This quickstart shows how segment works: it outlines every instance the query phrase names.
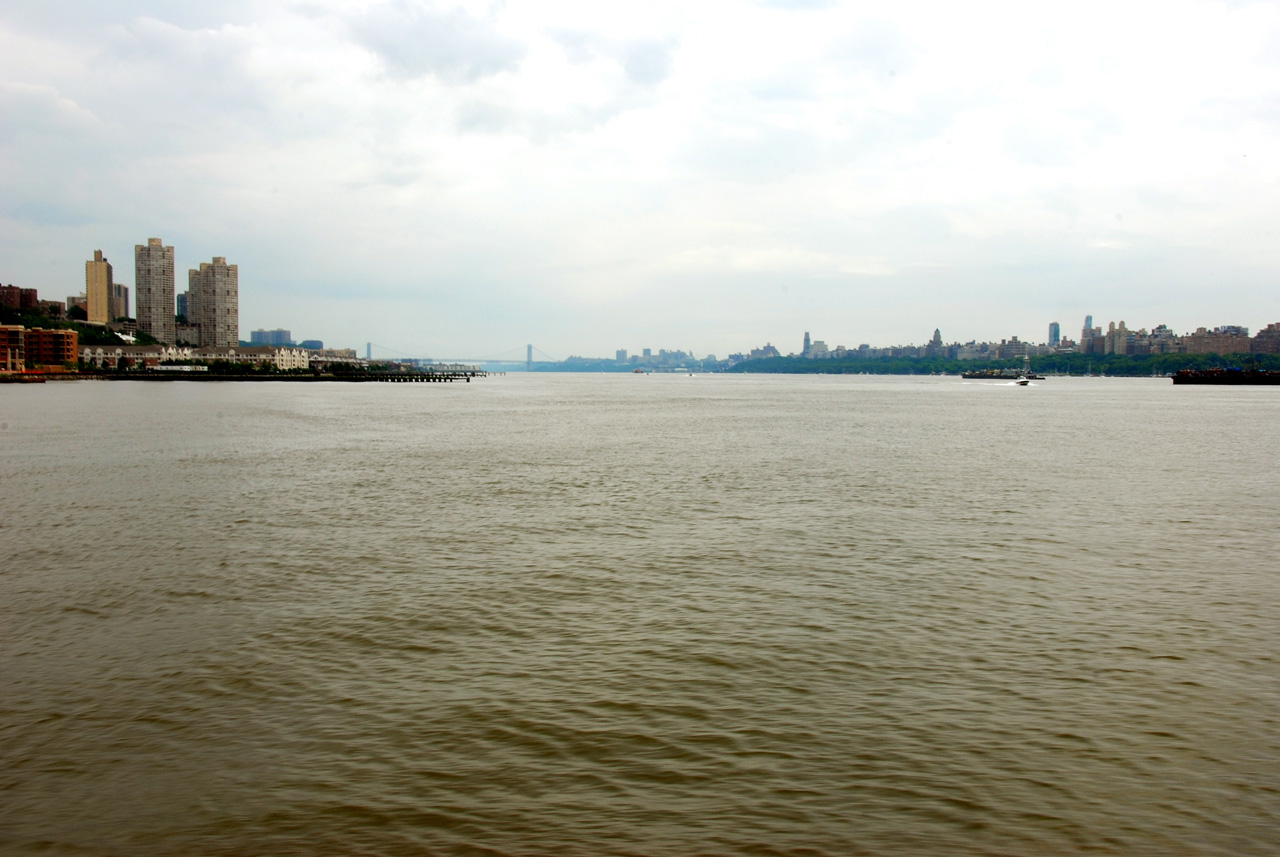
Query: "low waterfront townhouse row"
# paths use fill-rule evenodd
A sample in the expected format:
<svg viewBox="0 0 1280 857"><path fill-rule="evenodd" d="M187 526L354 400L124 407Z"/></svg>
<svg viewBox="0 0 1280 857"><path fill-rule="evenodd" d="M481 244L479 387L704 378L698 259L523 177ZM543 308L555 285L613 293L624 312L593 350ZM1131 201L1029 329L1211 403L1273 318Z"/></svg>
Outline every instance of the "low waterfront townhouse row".
<svg viewBox="0 0 1280 857"><path fill-rule="evenodd" d="M80 354L81 364L101 369L138 368L156 369L164 365L197 364L219 362L246 363L258 366L270 365L277 370L308 369L314 365L318 366L328 361L313 359L313 353L301 348L274 347L198 348L158 345L89 345L82 348Z"/></svg>

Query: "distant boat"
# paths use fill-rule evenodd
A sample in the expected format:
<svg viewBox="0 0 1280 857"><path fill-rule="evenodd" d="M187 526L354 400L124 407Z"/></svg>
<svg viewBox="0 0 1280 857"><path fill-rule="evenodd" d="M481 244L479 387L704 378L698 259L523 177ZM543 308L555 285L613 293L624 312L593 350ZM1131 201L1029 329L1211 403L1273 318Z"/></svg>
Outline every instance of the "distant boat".
<svg viewBox="0 0 1280 857"><path fill-rule="evenodd" d="M1015 384L1019 386L1025 386L1029 385L1029 378L1024 375L1021 375L1016 379Z"/></svg>
<svg viewBox="0 0 1280 857"><path fill-rule="evenodd" d="M1024 365L1021 371L1017 372L1007 369L998 369L976 370L962 373L961 378L966 379L999 380L1014 380L1023 385L1023 380L1044 380L1043 376L1032 373L1029 356L1024 356Z"/></svg>

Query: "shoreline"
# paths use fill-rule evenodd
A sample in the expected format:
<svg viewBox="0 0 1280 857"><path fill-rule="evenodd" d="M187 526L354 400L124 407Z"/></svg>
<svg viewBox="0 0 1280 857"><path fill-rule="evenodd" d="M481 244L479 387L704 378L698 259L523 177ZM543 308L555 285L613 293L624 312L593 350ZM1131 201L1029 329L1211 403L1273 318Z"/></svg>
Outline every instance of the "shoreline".
<svg viewBox="0 0 1280 857"><path fill-rule="evenodd" d="M345 383L449 383L459 380L469 383L473 377L481 377L491 373L477 372L473 373L436 373L364 375L235 375L192 373L46 373L29 373L0 375L0 384L44 383L48 381L116 381L168 382L275 382L298 383L334 382Z"/></svg>

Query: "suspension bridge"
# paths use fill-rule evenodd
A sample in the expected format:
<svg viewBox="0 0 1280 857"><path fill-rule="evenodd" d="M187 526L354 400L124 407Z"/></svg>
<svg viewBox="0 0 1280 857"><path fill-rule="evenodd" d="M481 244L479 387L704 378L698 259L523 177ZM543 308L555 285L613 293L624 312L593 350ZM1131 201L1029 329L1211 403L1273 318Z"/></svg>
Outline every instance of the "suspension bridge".
<svg viewBox="0 0 1280 857"><path fill-rule="evenodd" d="M549 355L530 344L514 347L505 351L481 357L458 358L450 357L437 357L411 353L375 343L366 343L365 357L369 360L392 360L422 362L437 364L477 366L500 371L532 371L536 363L556 363L561 362L560 358Z"/></svg>

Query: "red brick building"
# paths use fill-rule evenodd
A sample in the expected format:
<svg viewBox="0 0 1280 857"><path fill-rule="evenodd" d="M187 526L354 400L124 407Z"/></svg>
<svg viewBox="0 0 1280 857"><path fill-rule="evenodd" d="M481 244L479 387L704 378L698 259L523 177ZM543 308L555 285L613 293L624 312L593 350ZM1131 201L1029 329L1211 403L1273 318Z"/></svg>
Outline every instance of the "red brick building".
<svg viewBox="0 0 1280 857"><path fill-rule="evenodd" d="M42 365L57 366L66 363L75 364L78 359L78 333L73 330L33 328L26 331L25 341L26 359L34 365Z"/></svg>
<svg viewBox="0 0 1280 857"><path fill-rule="evenodd" d="M25 367L25 331L23 327L18 325L0 325L0 371L22 371Z"/></svg>
<svg viewBox="0 0 1280 857"><path fill-rule="evenodd" d="M0 306L21 310L38 308L39 302L37 289L20 288L11 285L7 286L0 286Z"/></svg>

